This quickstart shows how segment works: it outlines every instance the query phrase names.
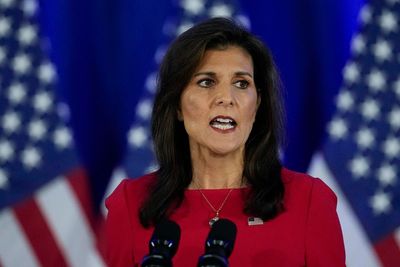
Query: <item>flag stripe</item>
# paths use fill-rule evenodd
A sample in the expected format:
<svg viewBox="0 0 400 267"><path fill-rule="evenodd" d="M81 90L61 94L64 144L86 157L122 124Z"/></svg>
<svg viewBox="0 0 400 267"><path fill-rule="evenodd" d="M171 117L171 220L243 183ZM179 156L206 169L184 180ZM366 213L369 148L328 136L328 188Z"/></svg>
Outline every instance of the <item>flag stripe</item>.
<svg viewBox="0 0 400 267"><path fill-rule="evenodd" d="M375 248L378 255L381 260L383 267L387 267L398 266L400 262L400 251L397 243L394 236L393 235L389 235L389 236L382 240L376 243Z"/></svg>
<svg viewBox="0 0 400 267"><path fill-rule="evenodd" d="M87 256L91 253L96 254L94 246L92 232L87 222L86 217L78 200L77 200L68 180L63 177L59 177L51 182L50 185L40 190L37 196L38 202L55 236L64 252L65 256L68 261L69 266L79 267L81 266L85 266L88 260ZM55 199L61 200L58 203ZM82 253L82 251L86 251L86 253Z"/></svg>
<svg viewBox="0 0 400 267"><path fill-rule="evenodd" d="M51 267L55 266L66 267L67 265L58 245L55 240L36 202L32 199L28 199L15 206L14 210L16 218L18 219L26 237L29 241L31 246L43 267Z"/></svg>
<svg viewBox="0 0 400 267"><path fill-rule="evenodd" d="M91 202L90 188L88 182L85 170L81 168L77 168L70 172L67 176L67 180L69 181L69 185L71 186L74 193L79 202L84 215L85 215L86 219L91 225L92 229L96 229L95 220L93 213L93 208Z"/></svg>
<svg viewBox="0 0 400 267"><path fill-rule="evenodd" d="M87 256L87 261L85 266L88 267L106 267L105 263L104 262L102 257L100 257L99 252L99 248L97 247L96 246L97 250L93 250L92 248L91 252L90 250Z"/></svg>
<svg viewBox="0 0 400 267"><path fill-rule="evenodd" d="M19 223L10 209L4 209L0 214L0 235L2 240L7 240L10 242L0 242L0 264L4 267L14 267L18 266L29 267L39 267L40 265L30 246L28 245L29 243L25 236L23 235L23 231L20 227Z"/></svg>
<svg viewBox="0 0 400 267"><path fill-rule="evenodd" d="M394 238L396 242L398 248L400 249L400 227L398 227L394 233Z"/></svg>
<svg viewBox="0 0 400 267"><path fill-rule="evenodd" d="M88 223L93 231L90 232L90 236L93 233L92 239L96 240L91 242L92 246L90 247L90 251L88 251L86 266L89 267L101 267L105 265L101 251L98 246L99 235L101 232L101 226L105 220L101 215L99 218L95 218L92 207L91 201L90 188L86 173L83 168L77 168L69 173L67 180L73 192L77 198Z"/></svg>

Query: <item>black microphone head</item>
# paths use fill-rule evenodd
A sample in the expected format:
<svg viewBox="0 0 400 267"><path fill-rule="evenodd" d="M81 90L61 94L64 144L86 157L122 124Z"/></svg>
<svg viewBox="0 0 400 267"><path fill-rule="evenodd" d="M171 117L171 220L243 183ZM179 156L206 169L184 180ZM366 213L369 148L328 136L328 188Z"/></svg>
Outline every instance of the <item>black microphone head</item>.
<svg viewBox="0 0 400 267"><path fill-rule="evenodd" d="M178 224L170 220L165 219L158 223L155 228L149 244L150 254L159 253L171 259L176 253L178 246L180 238L180 228Z"/></svg>
<svg viewBox="0 0 400 267"><path fill-rule="evenodd" d="M141 265L143 267L172 267L172 258L175 254L177 250L180 238L180 228L178 224L169 220L164 220L156 225L152 236L150 240L149 245L150 254L146 255L143 259Z"/></svg>
<svg viewBox="0 0 400 267"><path fill-rule="evenodd" d="M235 238L236 240L237 229L236 225L231 221L227 219L220 219L213 224L206 241L206 253L214 254L218 254L221 256L228 258L232 252L234 246Z"/></svg>

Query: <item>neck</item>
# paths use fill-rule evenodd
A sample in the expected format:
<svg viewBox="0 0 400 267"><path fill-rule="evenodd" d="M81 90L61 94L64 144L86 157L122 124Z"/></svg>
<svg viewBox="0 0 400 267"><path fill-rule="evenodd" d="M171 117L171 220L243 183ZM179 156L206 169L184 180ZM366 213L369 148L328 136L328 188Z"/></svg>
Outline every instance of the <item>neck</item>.
<svg viewBox="0 0 400 267"><path fill-rule="evenodd" d="M234 188L243 187L243 156L238 153L230 155L218 155L211 153L199 153L196 155L191 154L192 158L193 173L192 182L188 187L192 189L211 189Z"/></svg>

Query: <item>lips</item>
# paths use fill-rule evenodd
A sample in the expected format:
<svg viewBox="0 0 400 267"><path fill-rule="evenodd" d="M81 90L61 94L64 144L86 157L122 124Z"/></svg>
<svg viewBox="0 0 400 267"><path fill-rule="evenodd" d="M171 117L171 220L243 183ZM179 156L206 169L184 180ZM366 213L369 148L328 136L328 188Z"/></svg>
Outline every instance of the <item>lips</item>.
<svg viewBox="0 0 400 267"><path fill-rule="evenodd" d="M216 116L209 123L212 128L225 131L228 130L234 129L237 125L236 121L232 118L227 116Z"/></svg>

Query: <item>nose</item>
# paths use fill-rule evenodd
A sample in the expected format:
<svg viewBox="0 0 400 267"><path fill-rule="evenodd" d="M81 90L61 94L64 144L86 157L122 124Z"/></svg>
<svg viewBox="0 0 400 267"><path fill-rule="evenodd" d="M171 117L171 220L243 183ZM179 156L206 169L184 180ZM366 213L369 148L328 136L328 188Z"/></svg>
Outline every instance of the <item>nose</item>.
<svg viewBox="0 0 400 267"><path fill-rule="evenodd" d="M219 86L216 91L217 91L215 100L215 104L221 106L233 106L234 104L234 94L233 90L230 85L226 85L222 86Z"/></svg>

